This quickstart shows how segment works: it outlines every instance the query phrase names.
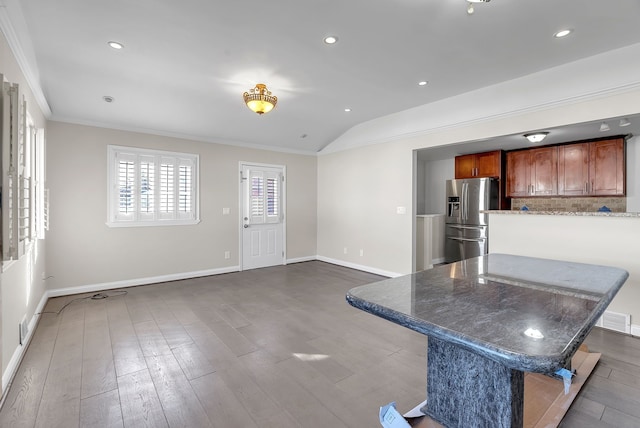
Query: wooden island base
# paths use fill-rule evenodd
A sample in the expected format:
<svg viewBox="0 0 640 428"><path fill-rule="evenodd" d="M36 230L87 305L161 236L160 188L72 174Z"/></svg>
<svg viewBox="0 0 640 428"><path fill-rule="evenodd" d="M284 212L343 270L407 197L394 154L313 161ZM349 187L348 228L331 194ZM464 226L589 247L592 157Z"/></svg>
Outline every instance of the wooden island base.
<svg viewBox="0 0 640 428"><path fill-rule="evenodd" d="M525 373L524 412L524 428L557 427L586 381L594 369L601 356L601 353L590 353L585 345L582 345L572 359L572 368L576 369L576 375L573 380L568 394L564 395L564 386L562 381L541 374ZM416 418L407 418L410 425L415 428L442 428L443 426L427 416Z"/></svg>

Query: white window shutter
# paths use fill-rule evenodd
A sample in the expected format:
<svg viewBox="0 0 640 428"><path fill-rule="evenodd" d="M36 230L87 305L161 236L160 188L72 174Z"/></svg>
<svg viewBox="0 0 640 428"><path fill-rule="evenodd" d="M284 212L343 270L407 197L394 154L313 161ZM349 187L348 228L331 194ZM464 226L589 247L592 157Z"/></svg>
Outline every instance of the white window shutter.
<svg viewBox="0 0 640 428"><path fill-rule="evenodd" d="M111 177L110 175L109 219L107 223L110 226L146 226L176 224L193 224L198 222L198 200L197 177L198 155L115 146L108 146Z"/></svg>

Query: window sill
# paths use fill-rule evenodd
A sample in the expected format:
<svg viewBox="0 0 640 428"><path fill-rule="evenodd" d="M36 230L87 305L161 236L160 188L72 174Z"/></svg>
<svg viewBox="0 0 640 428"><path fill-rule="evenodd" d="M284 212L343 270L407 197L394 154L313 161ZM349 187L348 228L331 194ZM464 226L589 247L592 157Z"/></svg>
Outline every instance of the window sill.
<svg viewBox="0 0 640 428"><path fill-rule="evenodd" d="M143 221L126 221L114 222L110 221L106 222L106 225L111 228L134 227L151 227L174 226L179 226L194 225L200 223L200 219L195 219L191 220L165 220Z"/></svg>

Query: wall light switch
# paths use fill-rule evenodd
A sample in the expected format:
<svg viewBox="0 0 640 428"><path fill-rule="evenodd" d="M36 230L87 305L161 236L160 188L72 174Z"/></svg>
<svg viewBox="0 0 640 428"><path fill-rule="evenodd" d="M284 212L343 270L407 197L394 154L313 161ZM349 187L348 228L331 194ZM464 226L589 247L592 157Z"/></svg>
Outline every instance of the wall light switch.
<svg viewBox="0 0 640 428"><path fill-rule="evenodd" d="M230 213L230 208L226 207L222 209L222 214L225 215L229 215Z"/></svg>
<svg viewBox="0 0 640 428"><path fill-rule="evenodd" d="M405 207L399 206L401 207L397 207L397 214L406 214L406 207Z"/></svg>
<svg viewBox="0 0 640 428"><path fill-rule="evenodd" d="M225 259L230 259L230 251L225 251L224 256Z"/></svg>

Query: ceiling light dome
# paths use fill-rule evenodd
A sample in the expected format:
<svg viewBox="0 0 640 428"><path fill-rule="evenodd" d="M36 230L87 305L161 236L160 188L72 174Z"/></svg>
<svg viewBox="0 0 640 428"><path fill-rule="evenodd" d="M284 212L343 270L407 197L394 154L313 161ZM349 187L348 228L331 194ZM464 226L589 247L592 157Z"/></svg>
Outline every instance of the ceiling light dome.
<svg viewBox="0 0 640 428"><path fill-rule="evenodd" d="M547 132L535 132L537 133L533 133L525 134L524 137L526 138L532 143L538 143L545 139L546 137L549 133Z"/></svg>
<svg viewBox="0 0 640 428"><path fill-rule="evenodd" d="M270 112L277 104L277 97L273 95L267 88L265 84L259 83L254 88L248 91L243 94L244 101L248 108L260 115Z"/></svg>

